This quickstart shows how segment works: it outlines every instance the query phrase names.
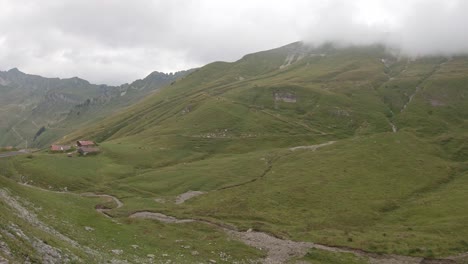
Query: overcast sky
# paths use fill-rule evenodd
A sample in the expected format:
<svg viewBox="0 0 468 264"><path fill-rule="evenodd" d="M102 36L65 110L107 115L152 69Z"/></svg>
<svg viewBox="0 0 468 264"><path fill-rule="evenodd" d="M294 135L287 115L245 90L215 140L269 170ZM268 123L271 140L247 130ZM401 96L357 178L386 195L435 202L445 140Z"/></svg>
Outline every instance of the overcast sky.
<svg viewBox="0 0 468 264"><path fill-rule="evenodd" d="M451 54L468 52L468 0L344 0L251 0L247 1L235 0L169 0L165 1L151 0L0 0L0 71L16 67L25 72L51 77L69 77L78 76L94 83L119 84L142 78L154 70L169 72L196 67L218 60L235 61L247 53L273 48L300 40L315 44L332 41L350 44L363 44L382 42L400 47L402 51L413 56L438 53Z"/></svg>

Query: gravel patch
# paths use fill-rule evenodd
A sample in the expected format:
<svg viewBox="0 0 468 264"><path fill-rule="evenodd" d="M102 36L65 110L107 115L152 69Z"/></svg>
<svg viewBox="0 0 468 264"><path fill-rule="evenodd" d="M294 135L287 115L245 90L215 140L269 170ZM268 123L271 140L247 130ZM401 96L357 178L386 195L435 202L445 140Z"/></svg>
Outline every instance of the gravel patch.
<svg viewBox="0 0 468 264"><path fill-rule="evenodd" d="M137 212L130 215L129 218L130 218L151 219L160 221L166 223L186 223L193 222L196 220L190 219L178 219L174 217L165 215L160 213L149 212L143 211L145 212Z"/></svg>
<svg viewBox="0 0 468 264"><path fill-rule="evenodd" d="M176 197L176 199L175 203L177 204L181 204L190 199L197 196L204 194L206 192L198 191L188 191L188 192L181 194L180 195Z"/></svg>

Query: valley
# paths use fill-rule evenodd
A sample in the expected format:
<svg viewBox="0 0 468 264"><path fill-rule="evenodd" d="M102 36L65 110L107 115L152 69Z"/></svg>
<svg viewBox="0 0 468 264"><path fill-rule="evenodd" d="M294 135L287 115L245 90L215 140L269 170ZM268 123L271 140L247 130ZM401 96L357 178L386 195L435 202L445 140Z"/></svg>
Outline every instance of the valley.
<svg viewBox="0 0 468 264"><path fill-rule="evenodd" d="M117 87L91 84L87 81L76 77L68 79L48 78L24 73L15 68L8 71L0 72L0 91L2 95L0 99L1 110L0 115L0 146L12 146L20 148L36 147L43 148L58 138L67 134L83 125L91 123L103 118L113 112L131 105L147 95L156 91L160 88L173 82L191 72L191 70L168 74L157 72L152 73L142 80L138 80L130 84L125 84Z"/></svg>
<svg viewBox="0 0 468 264"><path fill-rule="evenodd" d="M396 55L380 45L337 48L332 45L313 47L297 42L276 49L250 54L234 62L214 62L191 72L133 103L88 122L78 122L49 140L61 144L72 144L77 140L95 140L103 151L99 155L69 157L63 153L54 154L44 150L24 155L0 158L0 208L0 234L5 242L0 245L0 257L11 262L41 262L102 263L109 261L116 263L466 263L468 250L465 202L468 195L465 190L468 183L468 151L466 132L468 128L468 58L463 56L448 58L435 56L412 59Z"/></svg>

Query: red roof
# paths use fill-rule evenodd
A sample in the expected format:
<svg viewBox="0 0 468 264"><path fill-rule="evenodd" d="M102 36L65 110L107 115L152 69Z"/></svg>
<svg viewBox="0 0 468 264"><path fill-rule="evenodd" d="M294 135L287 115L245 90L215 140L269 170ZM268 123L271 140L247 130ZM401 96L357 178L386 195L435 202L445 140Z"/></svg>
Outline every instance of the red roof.
<svg viewBox="0 0 468 264"><path fill-rule="evenodd" d="M94 146L95 144L96 143L92 141L88 141L82 140L84 141L77 141L78 146Z"/></svg>

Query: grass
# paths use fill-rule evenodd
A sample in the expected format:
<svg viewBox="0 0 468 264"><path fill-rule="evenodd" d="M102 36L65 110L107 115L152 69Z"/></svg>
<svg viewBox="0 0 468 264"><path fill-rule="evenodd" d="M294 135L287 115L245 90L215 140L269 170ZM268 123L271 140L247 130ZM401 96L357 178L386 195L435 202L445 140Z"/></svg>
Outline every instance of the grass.
<svg viewBox="0 0 468 264"><path fill-rule="evenodd" d="M193 237L194 242L208 232L215 232L218 244L236 251L232 255L256 257L259 253L230 242L211 227L195 224L193 234L180 225L176 227L151 221L136 221L127 219L128 215L136 211L146 210L183 218L194 218L235 225L242 230L253 229L294 240L357 248L372 252L432 257L444 257L468 251L465 225L468 215L462 208L468 196L463 190L467 183L466 132L468 116L466 100L466 58L458 58L448 61L442 58L425 58L412 61L394 59L380 47L336 49L324 46L316 52L321 55L308 55L285 68L279 68L295 45L251 55L233 63L212 63L122 112L68 135L63 143L85 138L100 141L103 152L95 157L72 157L39 153L26 157L0 160L0 173L16 181L28 181L47 189L61 190L65 188L77 193L91 191L115 195L124 202L124 206L109 212L129 230L120 232L143 232L146 226L167 230L168 236ZM312 250L303 260L321 263L361 263L361 259L346 255ZM177 196L190 190L207 192L180 205L172 203ZM337 142L316 150L290 151L291 147L319 144L332 140ZM293 93L297 99L295 103L275 101L274 93ZM393 64L387 68L380 58L388 58ZM81 211L75 218L88 217L89 211ZM391 123L395 124L399 132L392 133ZM111 238L103 235L101 244ZM156 203L156 199L165 199L165 203ZM129 237L121 245L134 241Z"/></svg>
<svg viewBox="0 0 468 264"><path fill-rule="evenodd" d="M350 253L339 253L323 251L318 249L311 249L304 257L299 260L302 261L306 261L311 263L324 264L364 264L369 262L366 259L358 257Z"/></svg>
<svg viewBox="0 0 468 264"><path fill-rule="evenodd" d="M0 176L0 180L3 189L7 188L13 197L18 197L25 206L38 215L39 219L62 234L75 240L82 246L86 246L99 252L98 258L102 260L115 258L126 259L137 262L148 261L147 254L154 254L156 258L165 261L170 260L180 263L190 263L212 259L220 261L223 252L229 256L230 261L239 261L251 258L255 259L261 256L259 252L244 245L239 242L227 240L224 233L204 224L195 223L182 225L164 224L153 221L120 218L115 222L94 211L94 205L100 201L95 199L81 197L72 193L57 194L21 186ZM27 236L45 241L50 245L58 248L70 250L87 262L95 262L97 259L65 242L53 234L48 234L36 225L32 224L17 215L16 211L1 201L0 206L3 212L9 212L0 216L0 231L3 235L12 223L16 224ZM21 244L14 240L7 239L7 244L11 247L15 256L28 256L32 259L41 262L41 256L36 254L27 241ZM123 250L123 255L118 256L112 256L111 250L118 249ZM93 231L86 231L84 227L92 227ZM196 251L199 253L192 256L191 251ZM137 245L137 250L130 246ZM17 261L25 260L20 257Z"/></svg>
<svg viewBox="0 0 468 264"><path fill-rule="evenodd" d="M0 145L10 145L25 149L27 139L29 146L42 148L80 127L99 121L110 114L124 109L129 105L137 102L154 91L175 81L191 72L191 70L172 74L154 73L141 80L115 87L91 84L84 80L77 78L66 79L48 78L22 73L13 73L6 72L2 73L4 79L8 80L9 86L0 86L0 91L2 95L0 99ZM38 131L42 127L46 128L44 132L38 135Z"/></svg>
<svg viewBox="0 0 468 264"><path fill-rule="evenodd" d="M437 156L440 148L407 132L395 133L384 133L343 140L315 151L305 150L291 151L285 148L280 148L241 154L213 154L200 159L196 158L167 165L163 162L142 167L146 156L148 162L165 156L163 150L157 149L152 152L148 149L133 158L141 162L132 167L133 160L126 154L137 153L121 149L132 145L120 144L110 141L103 144L104 153L95 157L68 158L64 155L37 154L31 160L26 157L16 157L10 164L21 175L36 184L47 188L46 184L53 183L52 188L60 190L66 187L74 192L95 191L115 195L124 201L125 206L111 213L118 217L124 217L134 211L143 210L157 211L183 218L193 217L233 224L243 229L253 228L287 238L326 244L355 247L370 251L428 256L441 256L455 254L462 249L465 234L461 227L468 216L459 209L460 215L443 213L442 207L452 208L456 200L462 204L465 198L462 192L445 199L441 192L458 182L463 186L463 167ZM209 193L193 199L182 205L173 205L174 197L189 190L201 190ZM424 200L438 200L437 206L431 202L425 209L411 209ZM153 198L164 198L167 202L163 204L154 202ZM436 228L443 220L443 235ZM419 215L417 224L412 218L407 218L411 216ZM242 183L246 185L224 189ZM404 244L400 237L405 237Z"/></svg>

